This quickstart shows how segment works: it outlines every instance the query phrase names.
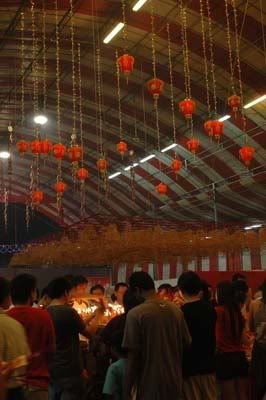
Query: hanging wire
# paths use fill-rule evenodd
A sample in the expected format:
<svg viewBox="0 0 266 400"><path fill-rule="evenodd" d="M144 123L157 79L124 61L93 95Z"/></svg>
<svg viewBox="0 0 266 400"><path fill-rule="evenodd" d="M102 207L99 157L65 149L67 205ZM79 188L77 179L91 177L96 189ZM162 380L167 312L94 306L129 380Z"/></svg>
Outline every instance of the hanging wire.
<svg viewBox="0 0 266 400"><path fill-rule="evenodd" d="M212 25L211 9L210 7L209 0L206 0L206 4L208 21L208 33L209 45L210 65L212 81L213 98L214 114L215 114L214 118L218 117L217 116L217 102L216 85L215 68L214 57L214 53Z"/></svg>
<svg viewBox="0 0 266 400"><path fill-rule="evenodd" d="M225 5L226 23L226 33L228 49L229 56L230 76L232 95L236 94L234 80L234 74L233 63L232 52L231 33L230 22L228 4L228 0L224 0Z"/></svg>
<svg viewBox="0 0 266 400"><path fill-rule="evenodd" d="M23 11L21 14L21 123L22 127L24 125L25 117L25 81L24 70L25 52L25 39L24 35L25 27L25 17Z"/></svg>
<svg viewBox="0 0 266 400"><path fill-rule="evenodd" d="M8 226L8 192L6 188L4 188L4 219L5 231L7 234Z"/></svg>
<svg viewBox="0 0 266 400"><path fill-rule="evenodd" d="M45 1L47 0L43 0L42 3L42 34L43 58L43 109L44 113L46 111L47 103L47 81L46 83L47 75L47 69L46 50L46 14Z"/></svg>
<svg viewBox="0 0 266 400"><path fill-rule="evenodd" d="M171 45L170 28L169 23L167 23L167 27L168 45L168 50L169 70L170 85L171 101L172 120L173 130L173 142L176 143L176 131L175 112L174 98L173 81L173 75L172 60L171 49Z"/></svg>
<svg viewBox="0 0 266 400"><path fill-rule="evenodd" d="M78 83L79 95L79 109L80 129L80 140L82 149L84 149L83 142L83 121L82 100L82 84L81 63L81 47L79 42L78 44L78 54L77 52L78 58L78 79L79 85ZM81 203L80 207L81 217L83 217L85 213L85 195L86 197L85 188L85 181L81 183L80 197ZM81 166L83 169L84 163L84 153L82 150L81 162Z"/></svg>
<svg viewBox="0 0 266 400"><path fill-rule="evenodd" d="M74 21L73 0L70 0L70 23L71 43L71 50L72 70L72 107L73 105L72 114L73 126L72 133L71 142L75 143L76 139L76 80L75 59L75 42Z"/></svg>
<svg viewBox="0 0 266 400"><path fill-rule="evenodd" d="M206 96L207 106L209 118L211 117L211 113L210 96L209 75L208 66L207 56L206 45L206 36L205 32L206 28L205 26L204 15L203 0L200 0L200 14L201 20L202 40L202 45L204 61L205 85L206 83Z"/></svg>
<svg viewBox="0 0 266 400"><path fill-rule="evenodd" d="M125 0L121 0L122 12L122 18L124 26L123 29L123 43L124 51L126 54L127 48L127 31L126 14L126 2Z"/></svg>
<svg viewBox="0 0 266 400"><path fill-rule="evenodd" d="M116 49L116 68L117 84L117 88L118 106L119 126L119 132L120 138L122 141L123 137L122 120L121 97L120 82L120 71L118 59L118 52Z"/></svg>

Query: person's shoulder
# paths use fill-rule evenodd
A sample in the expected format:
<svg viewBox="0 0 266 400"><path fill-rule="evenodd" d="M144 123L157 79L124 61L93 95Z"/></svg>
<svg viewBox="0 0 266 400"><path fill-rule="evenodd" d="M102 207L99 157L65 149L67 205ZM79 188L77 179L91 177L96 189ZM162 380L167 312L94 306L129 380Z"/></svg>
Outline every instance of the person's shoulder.
<svg viewBox="0 0 266 400"><path fill-rule="evenodd" d="M3 327L11 328L11 327L17 332L23 332L24 334L24 329L21 323L17 320L11 315L9 313L5 313L1 314L2 319L1 320L0 327L5 328Z"/></svg>
<svg viewBox="0 0 266 400"><path fill-rule="evenodd" d="M225 314L225 308L222 306L216 306L215 309L217 316Z"/></svg>

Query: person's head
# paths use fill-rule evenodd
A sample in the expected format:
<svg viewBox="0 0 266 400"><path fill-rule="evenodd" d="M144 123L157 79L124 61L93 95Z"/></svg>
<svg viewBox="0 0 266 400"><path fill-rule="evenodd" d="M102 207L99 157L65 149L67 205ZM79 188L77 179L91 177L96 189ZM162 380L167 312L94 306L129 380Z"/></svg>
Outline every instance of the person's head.
<svg viewBox="0 0 266 400"><path fill-rule="evenodd" d="M246 302L249 290L249 288L245 280L237 280L232 282L233 292L234 290L234 296L239 305L242 306L246 303L244 302Z"/></svg>
<svg viewBox="0 0 266 400"><path fill-rule="evenodd" d="M58 300L64 304L67 304L69 301L71 286L70 282L65 278L63 277L59 277L50 282L50 283L47 288L47 294L50 298L52 300Z"/></svg>
<svg viewBox="0 0 266 400"><path fill-rule="evenodd" d="M173 287L169 284L161 284L158 288L158 294L159 298L164 299L172 299L173 295Z"/></svg>
<svg viewBox="0 0 266 400"><path fill-rule="evenodd" d="M123 299L124 295L128 288L128 286L127 284L123 282L120 282L115 285L114 292L116 301L121 305L123 304Z"/></svg>
<svg viewBox="0 0 266 400"><path fill-rule="evenodd" d="M186 298L191 297L198 296L202 288L202 283L200 278L195 272L191 271L188 271L181 274L178 280L178 285L179 289L184 297Z"/></svg>
<svg viewBox="0 0 266 400"><path fill-rule="evenodd" d="M34 301L36 300L37 294L37 283L36 278L32 275L28 274L24 273L26 274L21 274L15 277L11 282L11 295L12 301L14 305L33 305Z"/></svg>
<svg viewBox="0 0 266 400"><path fill-rule="evenodd" d="M207 281L203 280L201 282L201 290L200 294L202 299L203 300L207 302L211 302L212 298L212 287Z"/></svg>
<svg viewBox="0 0 266 400"><path fill-rule="evenodd" d="M114 357L118 359L121 358L126 357L127 353L128 352L124 349L122 347L124 333L123 330L115 330L111 336L109 344L110 344L111 348L111 352Z"/></svg>
<svg viewBox="0 0 266 400"><path fill-rule="evenodd" d="M128 289L127 289L123 297L123 304L125 313L128 313L130 310L139 305L143 302L143 299L140 299L130 288Z"/></svg>
<svg viewBox="0 0 266 400"><path fill-rule="evenodd" d="M10 307L11 303L10 288L10 282L4 278L2 277L0 277L0 307L5 310L6 310Z"/></svg>
<svg viewBox="0 0 266 400"><path fill-rule="evenodd" d="M90 294L97 296L104 296L105 294L105 290L103 286L99 284L95 284L97 285L92 286L90 290Z"/></svg>
<svg viewBox="0 0 266 400"><path fill-rule="evenodd" d="M144 299L150 295L155 293L155 285L153 280L150 275L146 272L142 271L137 271L139 272L134 272L129 279L129 287L133 292L139 299Z"/></svg>
<svg viewBox="0 0 266 400"><path fill-rule="evenodd" d="M264 303L265 305L266 303L266 280L264 280L264 281L260 287L260 290L262 294L262 300Z"/></svg>
<svg viewBox="0 0 266 400"><path fill-rule="evenodd" d="M227 281L222 281L217 286L217 292L216 294L217 298L217 302L219 306L223 306L227 311L230 319L230 326L233 337L238 339L241 337L244 327L244 321L243 317L241 313L241 306L238 300L235 290L233 282Z"/></svg>
<svg viewBox="0 0 266 400"><path fill-rule="evenodd" d="M236 273L234 274L233 274L232 278L232 282L239 281L239 280L243 281L247 281L247 279L245 275L241 273Z"/></svg>
<svg viewBox="0 0 266 400"><path fill-rule="evenodd" d="M88 285L88 281L85 277L81 275L76 275L78 276L73 276L71 280L70 281L72 287L71 292L71 296L75 297L79 297L83 296L87 294Z"/></svg>

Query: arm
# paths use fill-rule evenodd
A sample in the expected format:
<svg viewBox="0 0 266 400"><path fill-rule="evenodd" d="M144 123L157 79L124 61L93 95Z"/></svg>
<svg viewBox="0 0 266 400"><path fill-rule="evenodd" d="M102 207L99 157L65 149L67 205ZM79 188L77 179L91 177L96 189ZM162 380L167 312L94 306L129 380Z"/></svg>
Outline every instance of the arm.
<svg viewBox="0 0 266 400"><path fill-rule="evenodd" d="M138 371L140 370L141 364L140 360L141 361L140 357L136 352L132 351L131 350L128 354L127 364L126 371L126 395L125 399L127 400L131 400L132 398L132 392L138 381Z"/></svg>

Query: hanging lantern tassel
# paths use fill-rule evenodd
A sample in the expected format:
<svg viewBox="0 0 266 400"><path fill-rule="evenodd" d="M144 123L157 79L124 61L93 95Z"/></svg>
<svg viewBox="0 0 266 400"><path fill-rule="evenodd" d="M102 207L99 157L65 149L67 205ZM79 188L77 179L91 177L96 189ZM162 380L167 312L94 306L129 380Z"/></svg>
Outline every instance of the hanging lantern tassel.
<svg viewBox="0 0 266 400"><path fill-rule="evenodd" d="M171 168L175 175L175 176L177 180L177 176L180 171L182 167L182 161L178 159L174 159L171 164Z"/></svg>
<svg viewBox="0 0 266 400"><path fill-rule="evenodd" d="M246 166L247 167L249 167L251 162L252 161L254 157L255 149L254 147L245 145L239 150L239 154L240 158Z"/></svg>
<svg viewBox="0 0 266 400"><path fill-rule="evenodd" d="M107 168L107 161L103 158L102 158L97 161L97 166L98 170L102 177L105 177L106 176Z"/></svg>
<svg viewBox="0 0 266 400"><path fill-rule="evenodd" d="M241 100L240 96L236 95L233 95L228 98L228 106L230 107L232 114L233 112L236 119L236 114L239 110L241 106Z"/></svg>
<svg viewBox="0 0 266 400"><path fill-rule="evenodd" d="M60 180L59 179L55 185L55 187L57 198L57 205L58 213L60 213L62 208L62 197L66 189L66 184L62 181Z"/></svg>

